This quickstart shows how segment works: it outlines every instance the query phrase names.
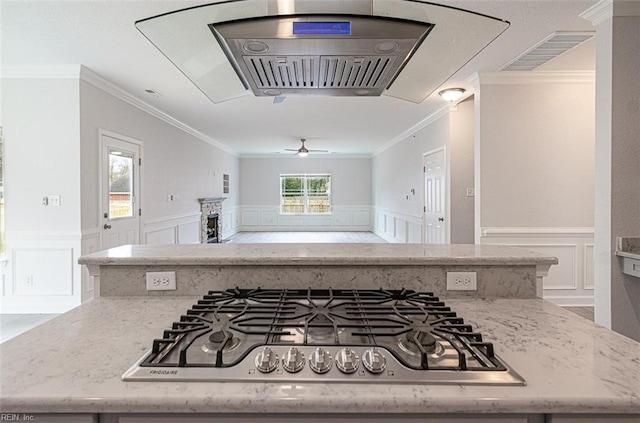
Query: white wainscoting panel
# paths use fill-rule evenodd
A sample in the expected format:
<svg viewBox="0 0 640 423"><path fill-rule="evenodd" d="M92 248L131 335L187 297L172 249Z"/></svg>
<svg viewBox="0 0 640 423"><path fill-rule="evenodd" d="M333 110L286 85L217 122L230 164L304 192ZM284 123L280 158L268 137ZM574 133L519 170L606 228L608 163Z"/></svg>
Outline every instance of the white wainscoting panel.
<svg viewBox="0 0 640 423"><path fill-rule="evenodd" d="M331 218L331 225L336 226L351 226L351 212L344 210L337 211L333 211Z"/></svg>
<svg viewBox="0 0 640 423"><path fill-rule="evenodd" d="M277 222L278 220L278 214L276 211L272 210L263 210L260 214L260 220L261 226L265 226L274 227L278 226Z"/></svg>
<svg viewBox="0 0 640 423"><path fill-rule="evenodd" d="M228 238L238 232L239 228L238 207L223 207L222 220L222 238Z"/></svg>
<svg viewBox="0 0 640 423"><path fill-rule="evenodd" d="M595 277L594 276L594 244L585 244L583 261L584 265L584 284L583 289L594 290Z"/></svg>
<svg viewBox="0 0 640 423"><path fill-rule="evenodd" d="M503 245L516 246L544 254L557 257L559 261L558 265L551 266L548 276L544 278L543 289L543 298L561 306L593 306L593 251L594 233L593 228L551 228L531 227L523 228L503 227L493 228L482 228L480 244Z"/></svg>
<svg viewBox="0 0 640 423"><path fill-rule="evenodd" d="M199 219L192 222L182 223L177 226L177 238L178 244L195 244L200 243L200 223Z"/></svg>
<svg viewBox="0 0 640 423"><path fill-rule="evenodd" d="M246 210L241 210L241 227L245 230L254 230L260 226L259 222L260 222L260 209L248 209Z"/></svg>
<svg viewBox="0 0 640 423"><path fill-rule="evenodd" d="M152 245L200 243L200 224L201 214L198 210L198 212L169 216L156 219L150 220L144 222L144 243Z"/></svg>
<svg viewBox="0 0 640 423"><path fill-rule="evenodd" d="M68 296L73 295L73 248L29 248L27 249L16 249L12 251L14 264L13 295L30 295L56 296L63 295Z"/></svg>
<svg viewBox="0 0 640 423"><path fill-rule="evenodd" d="M422 216L418 216L401 213L396 212L381 208L375 208L374 214L375 218L375 223L373 232L387 241L393 243L423 243L423 221Z"/></svg>
<svg viewBox="0 0 640 423"><path fill-rule="evenodd" d="M167 228L150 231L145 231L145 244L151 245L155 245L176 244L176 227Z"/></svg>
<svg viewBox="0 0 640 423"><path fill-rule="evenodd" d="M332 213L328 215L296 215L281 214L279 206L240 206L237 208L240 216L240 224L236 231L363 231L372 231L372 223L371 206L332 206Z"/></svg>
<svg viewBox="0 0 640 423"><path fill-rule="evenodd" d="M81 252L82 237L81 230L71 231L6 231L6 237L8 249L6 255L8 259L0 307L1 313L61 313L79 305L82 300L82 268L77 262Z"/></svg>

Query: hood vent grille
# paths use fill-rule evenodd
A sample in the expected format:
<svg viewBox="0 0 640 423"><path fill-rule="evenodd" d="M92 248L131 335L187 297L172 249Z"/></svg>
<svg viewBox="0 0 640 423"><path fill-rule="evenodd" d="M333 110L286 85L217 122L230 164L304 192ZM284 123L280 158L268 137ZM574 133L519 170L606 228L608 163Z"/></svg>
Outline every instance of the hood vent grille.
<svg viewBox="0 0 640 423"><path fill-rule="evenodd" d="M390 18L334 15L315 15L309 16L260 18L210 25L211 30L233 65L236 72L247 88L251 89L256 96L304 95L361 96L379 96L390 86L404 65L433 28L431 24ZM300 23L338 24L342 30L348 25L349 33L314 33L294 34L294 23Z"/></svg>
<svg viewBox="0 0 640 423"><path fill-rule="evenodd" d="M261 90L302 89L359 89L363 90L384 89L384 84L391 80L392 76L389 71L396 61L396 57L379 57L375 56L359 57L337 57L333 56L293 57L284 58L275 56L261 57L245 57L243 59L251 77L251 83Z"/></svg>

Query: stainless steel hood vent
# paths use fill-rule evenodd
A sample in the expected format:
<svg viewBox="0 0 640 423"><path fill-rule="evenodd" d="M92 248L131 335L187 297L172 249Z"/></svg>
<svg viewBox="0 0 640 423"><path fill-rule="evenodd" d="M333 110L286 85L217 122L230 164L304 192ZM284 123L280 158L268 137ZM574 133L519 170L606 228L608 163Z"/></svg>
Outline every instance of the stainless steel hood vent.
<svg viewBox="0 0 640 423"><path fill-rule="evenodd" d="M136 28L214 103L250 95L263 96L294 95L351 96L373 96L384 95L420 103L473 58L509 27L509 23L499 19L452 7L415 0L219 0L214 3L171 12L136 22Z"/></svg>
<svg viewBox="0 0 640 423"><path fill-rule="evenodd" d="M211 29L245 85L257 96L304 95L359 96L379 96L392 82L412 53L418 48L433 26L426 23L375 17L363 17L336 15L314 15L308 16L265 18L210 25Z"/></svg>

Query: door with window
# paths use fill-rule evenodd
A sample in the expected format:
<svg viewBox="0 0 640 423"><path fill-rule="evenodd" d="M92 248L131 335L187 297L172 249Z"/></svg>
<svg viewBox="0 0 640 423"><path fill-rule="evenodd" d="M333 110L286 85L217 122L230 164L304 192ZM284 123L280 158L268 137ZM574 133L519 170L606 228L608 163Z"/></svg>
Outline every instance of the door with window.
<svg viewBox="0 0 640 423"><path fill-rule="evenodd" d="M446 214L446 182L445 159L445 150L442 148L426 154L423 156L424 169L425 207L424 205L425 217L425 242L431 244L446 243L446 224L445 220Z"/></svg>
<svg viewBox="0 0 640 423"><path fill-rule="evenodd" d="M140 217L141 211L139 202L140 192L140 143L122 139L109 135L101 134L101 218L102 226L101 243L103 249L111 248L123 245L140 243Z"/></svg>

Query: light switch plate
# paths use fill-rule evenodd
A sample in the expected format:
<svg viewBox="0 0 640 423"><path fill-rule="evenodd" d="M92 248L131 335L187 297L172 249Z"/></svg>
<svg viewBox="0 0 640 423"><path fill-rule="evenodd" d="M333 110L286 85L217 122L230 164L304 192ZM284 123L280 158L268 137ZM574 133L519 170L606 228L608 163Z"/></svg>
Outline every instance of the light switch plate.
<svg viewBox="0 0 640 423"><path fill-rule="evenodd" d="M177 290L176 279L176 275L175 270L171 272L146 272L146 286L148 291L157 290Z"/></svg>

